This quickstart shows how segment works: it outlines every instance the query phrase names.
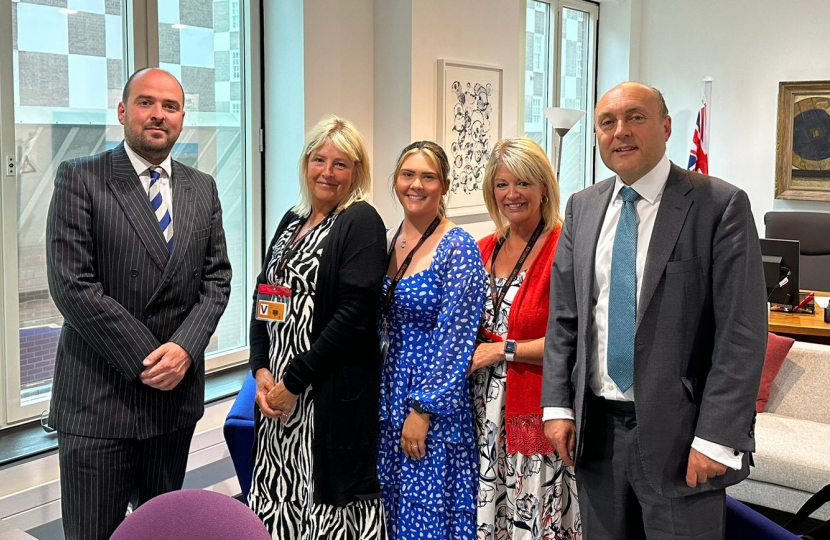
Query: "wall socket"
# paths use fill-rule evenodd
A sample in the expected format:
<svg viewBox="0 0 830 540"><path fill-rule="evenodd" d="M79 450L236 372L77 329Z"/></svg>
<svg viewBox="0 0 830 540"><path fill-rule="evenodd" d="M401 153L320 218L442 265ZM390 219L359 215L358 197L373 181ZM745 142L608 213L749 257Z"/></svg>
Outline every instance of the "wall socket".
<svg viewBox="0 0 830 540"><path fill-rule="evenodd" d="M15 161L13 156L6 156L5 163L5 175L11 177L15 176Z"/></svg>

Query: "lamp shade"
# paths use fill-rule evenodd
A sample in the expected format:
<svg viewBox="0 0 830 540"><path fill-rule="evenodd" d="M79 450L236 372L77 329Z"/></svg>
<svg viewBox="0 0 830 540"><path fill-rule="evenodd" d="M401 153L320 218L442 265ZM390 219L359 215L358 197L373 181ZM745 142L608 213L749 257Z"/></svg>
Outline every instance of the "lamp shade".
<svg viewBox="0 0 830 540"><path fill-rule="evenodd" d="M543 112L554 129L560 136L564 136L586 113L582 110L556 107L544 108Z"/></svg>

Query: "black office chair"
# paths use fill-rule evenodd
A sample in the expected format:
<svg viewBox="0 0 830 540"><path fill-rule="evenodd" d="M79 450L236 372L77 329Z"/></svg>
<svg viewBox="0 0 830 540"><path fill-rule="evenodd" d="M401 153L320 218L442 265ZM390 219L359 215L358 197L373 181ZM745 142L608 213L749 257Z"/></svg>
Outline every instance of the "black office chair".
<svg viewBox="0 0 830 540"><path fill-rule="evenodd" d="M773 211L765 214L764 220L767 238L798 240L800 244L800 287L804 289L824 291L830 291L830 213L812 212L777 212Z"/></svg>

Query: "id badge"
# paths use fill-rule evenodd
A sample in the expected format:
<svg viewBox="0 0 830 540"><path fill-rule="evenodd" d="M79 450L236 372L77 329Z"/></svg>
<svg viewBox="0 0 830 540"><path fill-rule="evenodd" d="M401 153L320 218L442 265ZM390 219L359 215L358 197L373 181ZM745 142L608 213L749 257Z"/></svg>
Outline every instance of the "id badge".
<svg viewBox="0 0 830 540"><path fill-rule="evenodd" d="M266 284L259 284L257 292L257 320L280 323L284 321L287 313L289 301L292 293L290 288L283 286L278 286Z"/></svg>
<svg viewBox="0 0 830 540"><path fill-rule="evenodd" d="M388 353L389 344L387 322L384 320L382 324L382 328L379 334L380 357L382 363L385 363Z"/></svg>

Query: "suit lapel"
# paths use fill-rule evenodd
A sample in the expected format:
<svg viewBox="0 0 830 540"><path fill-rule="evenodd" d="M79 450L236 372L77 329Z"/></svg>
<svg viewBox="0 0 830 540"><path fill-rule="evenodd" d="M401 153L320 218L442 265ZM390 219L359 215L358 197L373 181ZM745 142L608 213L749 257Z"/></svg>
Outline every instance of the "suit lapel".
<svg viewBox="0 0 830 540"><path fill-rule="evenodd" d="M584 206L587 211L580 212L585 222L580 228L581 233L578 238L574 238L574 248L577 252L575 258L576 270L579 274L581 294L593 301L593 289L595 273L596 255L596 248L605 214L611 199L615 178L613 177L599 184L598 189L592 192L590 197L586 199Z"/></svg>
<svg viewBox="0 0 830 540"><path fill-rule="evenodd" d="M173 230L174 248L166 265L156 292L150 300L151 303L158 293L166 286L181 264L189 244L193 229L194 199L191 180L186 169L174 160L172 164L172 173L171 184L172 188L173 210L172 218Z"/></svg>
<svg viewBox="0 0 830 540"><path fill-rule="evenodd" d="M670 172L657 214L646 260L637 313L637 323L638 327L664 272L670 256L676 244L692 202L686 195L693 187L685 171L673 164Z"/></svg>
<svg viewBox="0 0 830 540"><path fill-rule="evenodd" d="M162 270L166 267L169 254L157 220L153 212L147 195L125 150L123 142L112 150L106 181L113 195L121 207L128 220L145 246L152 261Z"/></svg>

